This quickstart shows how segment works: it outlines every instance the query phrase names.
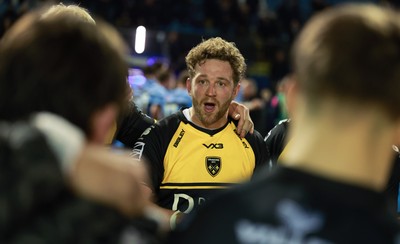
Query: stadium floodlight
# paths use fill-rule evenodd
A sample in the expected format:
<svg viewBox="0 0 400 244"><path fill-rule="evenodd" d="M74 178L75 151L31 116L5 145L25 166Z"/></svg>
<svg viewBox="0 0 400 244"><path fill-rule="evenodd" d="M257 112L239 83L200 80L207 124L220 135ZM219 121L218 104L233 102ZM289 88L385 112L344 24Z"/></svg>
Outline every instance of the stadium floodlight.
<svg viewBox="0 0 400 244"><path fill-rule="evenodd" d="M140 54L144 52L145 48L146 36L146 28L143 26L138 26L136 30L135 41L135 49L136 53Z"/></svg>

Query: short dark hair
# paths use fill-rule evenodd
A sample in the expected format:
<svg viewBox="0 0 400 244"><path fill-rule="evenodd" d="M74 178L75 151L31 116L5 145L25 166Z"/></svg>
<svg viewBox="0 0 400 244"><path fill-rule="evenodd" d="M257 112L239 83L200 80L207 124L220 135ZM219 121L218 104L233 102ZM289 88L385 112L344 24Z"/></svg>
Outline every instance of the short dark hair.
<svg viewBox="0 0 400 244"><path fill-rule="evenodd" d="M90 132L90 118L98 110L109 104L115 103L121 110L126 103L127 86L126 81L128 69L122 49L118 45L123 43L116 31L106 23L100 22L95 25L83 21L77 22L75 16L64 15L47 19L40 18L40 13L36 12L23 17L3 38L0 44L0 111L0 119L12 121L27 118L34 112L46 111L55 113L65 118L85 131L88 136Z"/></svg>
<svg viewBox="0 0 400 244"><path fill-rule="evenodd" d="M324 11L311 19L296 41L293 47L292 59L295 73L302 89L306 94L310 102L318 103L318 99L329 96L337 97L345 101L357 103L367 103L380 106L387 111L389 115L396 118L400 116L400 97L398 93L400 89L400 17L395 11L374 5L364 4L348 4Z"/></svg>

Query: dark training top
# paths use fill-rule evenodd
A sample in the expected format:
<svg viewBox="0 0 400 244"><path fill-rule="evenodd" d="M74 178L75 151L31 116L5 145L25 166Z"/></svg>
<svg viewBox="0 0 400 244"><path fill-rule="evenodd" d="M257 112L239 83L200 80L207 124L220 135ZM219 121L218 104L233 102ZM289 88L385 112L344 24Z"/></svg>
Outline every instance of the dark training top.
<svg viewBox="0 0 400 244"><path fill-rule="evenodd" d="M0 243L12 244L17 243L55 243L60 244L119 243L127 236L139 238L140 243L160 243L160 237L156 236L157 225L153 221L142 219L139 224L143 227L139 231L133 224L139 221L126 218L117 211L104 205L76 195L70 188L67 183L60 164L43 134L33 126L25 122L17 122L13 124L0 121L0 201L1 205L0 220Z"/></svg>
<svg viewBox="0 0 400 244"><path fill-rule="evenodd" d="M398 243L400 236L396 218L388 212L384 194L367 189L337 182L298 170L278 166L270 175L255 179L249 183L229 190L209 201L182 221L177 230L171 233L169 243L177 244L182 243L210 243L266 243L270 244L303 243L347 243L351 244L380 243Z"/></svg>
<svg viewBox="0 0 400 244"><path fill-rule="evenodd" d="M278 159L282 153L287 143L287 139L288 129L290 124L290 120L281 120L268 134L264 139L266 143L267 147L268 155L270 162L269 162L272 167L276 166ZM389 204L392 210L395 212L397 211L400 177L400 153L393 151L393 161L391 173L388 182L385 192L389 199Z"/></svg>
<svg viewBox="0 0 400 244"><path fill-rule="evenodd" d="M248 180L252 177L254 170L265 163L267 154L262 136L257 132L248 135L242 139L236 134L236 125L230 119L227 124L221 128L214 130L204 129L188 121L182 110L165 118L147 129L136 143L132 153L137 158L145 158L150 167L153 187L157 197L157 204L165 208L187 213L221 190L229 186Z"/></svg>

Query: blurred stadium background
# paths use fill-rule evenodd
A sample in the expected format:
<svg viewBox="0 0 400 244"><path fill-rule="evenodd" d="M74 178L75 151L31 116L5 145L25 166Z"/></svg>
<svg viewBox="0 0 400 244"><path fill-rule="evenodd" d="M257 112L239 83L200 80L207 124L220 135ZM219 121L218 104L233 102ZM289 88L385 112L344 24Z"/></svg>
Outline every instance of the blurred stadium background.
<svg viewBox="0 0 400 244"><path fill-rule="evenodd" d="M214 36L219 36L236 44L245 57L248 67L247 77L253 81L255 88L247 93L243 91L237 100L247 103L248 107L255 106L251 114L257 129L264 135L281 119L288 116L283 106L278 105L282 102L282 95L284 88L284 78L290 71L289 57L290 49L293 40L306 21L315 13L331 6L347 2L368 2L385 5L397 8L400 4L395 0L360 0L356 1L334 0L86 0L76 1L64 0L63 4L76 4L87 9L94 17L101 17L116 27L125 39L130 48L128 59L131 66L130 75L130 81L133 87L142 85L146 81L142 70L156 62L162 62L177 79L181 71L185 69L184 58L190 48L197 44L203 39ZM62 1L38 0L0 0L0 37L25 12L45 4L56 4ZM137 28L142 25L146 30L144 51L138 53L135 49ZM136 89L136 97L140 89ZM254 99L259 99L253 105Z"/></svg>

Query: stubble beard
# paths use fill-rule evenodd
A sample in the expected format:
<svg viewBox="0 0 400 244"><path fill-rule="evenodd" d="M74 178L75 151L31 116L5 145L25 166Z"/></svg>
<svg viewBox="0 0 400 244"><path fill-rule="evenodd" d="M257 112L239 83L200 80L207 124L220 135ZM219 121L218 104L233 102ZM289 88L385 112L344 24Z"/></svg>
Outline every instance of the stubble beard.
<svg viewBox="0 0 400 244"><path fill-rule="evenodd" d="M202 102L200 103L196 101L193 101L193 107L196 115L195 116L199 119L203 126L208 127L215 123L225 116L229 108L232 99L229 99L229 100L222 104L222 105L217 101L215 101L215 107L217 111L218 109L217 113L207 113L203 110L201 106Z"/></svg>

